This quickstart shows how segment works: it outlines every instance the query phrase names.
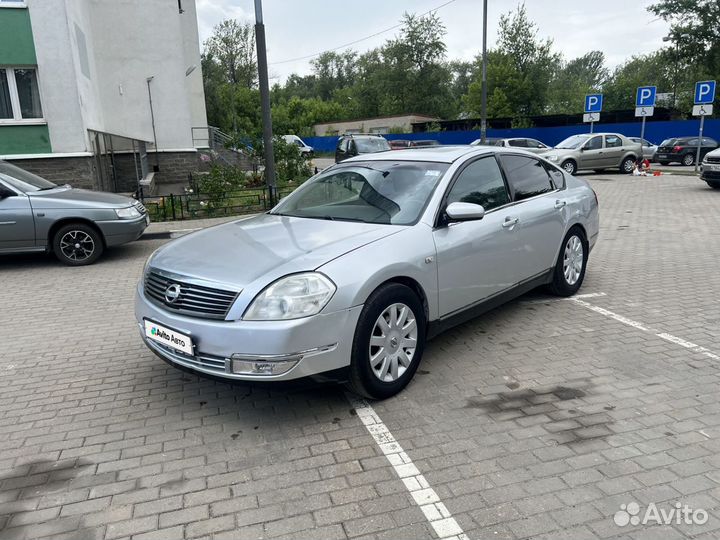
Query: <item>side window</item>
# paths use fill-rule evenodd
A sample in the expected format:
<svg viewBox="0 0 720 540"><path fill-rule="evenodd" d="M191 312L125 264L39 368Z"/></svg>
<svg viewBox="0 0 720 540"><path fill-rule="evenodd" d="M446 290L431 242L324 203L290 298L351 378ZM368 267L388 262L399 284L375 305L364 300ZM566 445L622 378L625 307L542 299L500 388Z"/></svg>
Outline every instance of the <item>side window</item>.
<svg viewBox="0 0 720 540"><path fill-rule="evenodd" d="M587 141L584 146L585 150L598 150L602 148L602 137L598 136L596 136Z"/></svg>
<svg viewBox="0 0 720 540"><path fill-rule="evenodd" d="M458 202L466 202L482 205L486 211L501 206L510 202L510 198L497 162L494 157L486 157L473 162L462 171L448 194L447 203Z"/></svg>
<svg viewBox="0 0 720 540"><path fill-rule="evenodd" d="M551 178L552 182L556 189L564 189L566 184L565 177L562 171L551 165L547 163L543 163L546 169Z"/></svg>
<svg viewBox="0 0 720 540"><path fill-rule="evenodd" d="M691 139L686 142L686 146L698 146L698 139L696 138L692 139Z"/></svg>
<svg viewBox="0 0 720 540"><path fill-rule="evenodd" d="M703 146L716 146L717 144L713 139L707 138L703 138L702 141Z"/></svg>
<svg viewBox="0 0 720 540"><path fill-rule="evenodd" d="M552 191L554 188L550 182L550 178L542 163L535 159L523 156L504 155L499 157L514 196L514 201L519 201L545 193Z"/></svg>
<svg viewBox="0 0 720 540"><path fill-rule="evenodd" d="M509 146L516 147L521 147L525 148L528 147L527 140L525 139L513 139L508 141Z"/></svg>
<svg viewBox="0 0 720 540"><path fill-rule="evenodd" d="M621 147L622 145L622 141L619 136L611 135L605 135L605 146L608 148Z"/></svg>
<svg viewBox="0 0 720 540"><path fill-rule="evenodd" d="M547 147L544 144L537 140L533 139L527 139L527 146L531 148L543 148Z"/></svg>
<svg viewBox="0 0 720 540"><path fill-rule="evenodd" d="M345 153L347 149L347 139L341 139L338 143L338 148L337 146L338 151Z"/></svg>

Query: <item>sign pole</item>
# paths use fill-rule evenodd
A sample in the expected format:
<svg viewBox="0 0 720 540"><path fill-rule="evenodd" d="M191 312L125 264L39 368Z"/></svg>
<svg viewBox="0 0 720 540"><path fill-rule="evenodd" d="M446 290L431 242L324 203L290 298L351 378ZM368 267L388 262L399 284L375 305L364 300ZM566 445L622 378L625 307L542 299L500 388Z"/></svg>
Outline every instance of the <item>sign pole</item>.
<svg viewBox="0 0 720 540"><path fill-rule="evenodd" d="M700 160L701 149L702 143L702 139L704 124L704 120L705 116L704 115L700 117L700 126L699 131L698 144L696 153L696 157L694 165L694 172L697 173Z"/></svg>
<svg viewBox="0 0 720 540"><path fill-rule="evenodd" d="M643 116L642 118L641 131L641 144L642 146L644 140L645 126L646 120L646 116Z"/></svg>
<svg viewBox="0 0 720 540"><path fill-rule="evenodd" d="M590 134L594 133L593 132L594 127L594 123L592 120L590 123Z"/></svg>

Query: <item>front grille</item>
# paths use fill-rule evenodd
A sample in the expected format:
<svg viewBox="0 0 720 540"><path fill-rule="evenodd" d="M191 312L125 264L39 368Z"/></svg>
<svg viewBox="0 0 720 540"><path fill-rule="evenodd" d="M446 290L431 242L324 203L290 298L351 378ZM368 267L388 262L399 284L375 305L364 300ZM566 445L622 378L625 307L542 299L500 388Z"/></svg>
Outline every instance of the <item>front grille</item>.
<svg viewBox="0 0 720 540"><path fill-rule="evenodd" d="M144 282L145 294L147 298L169 310L192 317L211 319L224 319L239 293L238 291L230 291L202 286L162 274L154 270L149 270L146 274ZM171 285L176 285L179 293L176 299L172 302L167 299L166 292Z"/></svg>
<svg viewBox="0 0 720 540"><path fill-rule="evenodd" d="M705 158L708 163L720 163L720 156L713 156L707 155L706 158Z"/></svg>
<svg viewBox="0 0 720 540"><path fill-rule="evenodd" d="M219 373L225 373L226 359L222 357L203 353L199 353L195 356L189 356L174 350L164 345L148 339L146 341L150 347L166 358L174 362L181 363L193 367L197 367L213 371Z"/></svg>
<svg viewBox="0 0 720 540"><path fill-rule="evenodd" d="M720 180L720 171L709 171L705 169L702 173L702 178L707 179L716 180Z"/></svg>

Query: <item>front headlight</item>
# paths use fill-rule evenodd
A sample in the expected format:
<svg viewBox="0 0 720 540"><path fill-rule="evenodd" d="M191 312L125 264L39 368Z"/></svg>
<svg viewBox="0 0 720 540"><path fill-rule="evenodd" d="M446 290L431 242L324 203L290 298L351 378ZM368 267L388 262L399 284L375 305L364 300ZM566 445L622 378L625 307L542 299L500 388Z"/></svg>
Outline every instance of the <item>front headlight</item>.
<svg viewBox="0 0 720 540"><path fill-rule="evenodd" d="M544 157L550 161L551 161L555 162L558 161L558 156L556 155L549 155Z"/></svg>
<svg viewBox="0 0 720 540"><path fill-rule="evenodd" d="M119 219L132 219L140 217L141 215L140 211L134 206L131 206L126 208L114 209Z"/></svg>
<svg viewBox="0 0 720 540"><path fill-rule="evenodd" d="M322 274L312 272L287 276L276 281L263 290L253 301L243 316L243 320L285 320L301 318L317 314L328 302L336 290L335 284Z"/></svg>

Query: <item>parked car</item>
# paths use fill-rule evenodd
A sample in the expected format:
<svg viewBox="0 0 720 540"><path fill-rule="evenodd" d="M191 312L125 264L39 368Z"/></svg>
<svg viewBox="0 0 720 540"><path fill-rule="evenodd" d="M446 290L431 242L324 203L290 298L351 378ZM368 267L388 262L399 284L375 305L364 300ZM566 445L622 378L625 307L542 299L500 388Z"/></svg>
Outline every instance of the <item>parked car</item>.
<svg viewBox="0 0 720 540"><path fill-rule="evenodd" d="M314 155L314 151L313 147L306 144L301 138L296 135L283 135L282 137L287 144L293 144L298 146L300 153L308 157L312 157Z"/></svg>
<svg viewBox="0 0 720 540"><path fill-rule="evenodd" d="M60 186L4 161L0 161L0 253L33 252L52 252L62 263L72 266L92 264L99 258L105 248L130 242L140 237L150 222L146 209L139 201L120 195L73 188L67 185Z"/></svg>
<svg viewBox="0 0 720 540"><path fill-rule="evenodd" d="M540 154L550 150L550 147L535 139L529 138L493 138L489 139L486 139L486 145L493 146L512 147L524 149L533 153ZM481 139L477 139L470 144L473 145L481 145Z"/></svg>
<svg viewBox="0 0 720 540"><path fill-rule="evenodd" d="M441 144L435 140L410 140L396 139L394 140L390 140L389 143L391 149L397 149L414 148L421 147L438 146Z"/></svg>
<svg viewBox="0 0 720 540"><path fill-rule="evenodd" d="M632 141L623 135L615 133L597 133L593 134L580 134L569 137L542 156L559 165L570 174L574 174L578 171L590 169L600 171L610 168L618 168L620 172L628 174L632 173L635 162L642 152L640 144Z"/></svg>
<svg viewBox="0 0 720 540"><path fill-rule="evenodd" d="M642 157L652 162L654 159L658 146L645 139L638 137L629 137L629 141L630 140L636 143L641 144L642 150Z"/></svg>
<svg viewBox="0 0 720 540"><path fill-rule="evenodd" d="M540 157L505 148L447 146L438 148L383 152L360 156L331 167L309 180L267 213L196 232L165 244L149 258L136 292L136 320L145 345L168 363L200 373L229 379L278 381L313 376L348 381L354 391L373 398L385 398L399 392L411 379L422 358L426 338L469 319L538 286L548 286L557 296L572 296L581 286L590 252L599 234L598 198L585 180L573 177Z"/></svg>
<svg viewBox="0 0 720 540"><path fill-rule="evenodd" d="M699 140L697 136L691 136L689 137L670 138L663 141L659 146L656 153L656 160L662 165L667 165L673 162L679 162L686 166L693 165L695 162ZM711 138L707 137L703 137L701 141L700 158L702 159L708 153L718 147L718 142Z"/></svg>
<svg viewBox="0 0 720 540"><path fill-rule="evenodd" d="M387 141L382 135L374 134L348 134L340 137L336 147L335 158L335 162L338 163L348 158L360 155L386 151L392 149Z"/></svg>
<svg viewBox="0 0 720 540"><path fill-rule="evenodd" d="M701 164L701 180L703 180L711 187L715 189L720 189L720 148L706 154Z"/></svg>

